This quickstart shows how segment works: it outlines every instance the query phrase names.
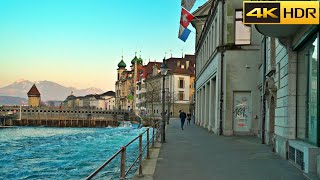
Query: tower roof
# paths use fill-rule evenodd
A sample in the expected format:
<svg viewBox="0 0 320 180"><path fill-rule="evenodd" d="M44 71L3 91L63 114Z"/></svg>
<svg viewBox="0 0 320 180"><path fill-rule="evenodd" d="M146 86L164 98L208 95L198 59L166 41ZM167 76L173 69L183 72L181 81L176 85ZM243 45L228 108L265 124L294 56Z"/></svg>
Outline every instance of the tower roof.
<svg viewBox="0 0 320 180"><path fill-rule="evenodd" d="M27 94L29 96L27 97L33 96L40 97L40 93L34 83L33 85Z"/></svg>
<svg viewBox="0 0 320 180"><path fill-rule="evenodd" d="M125 68L126 66L125 62L122 60L118 63L118 67L121 68Z"/></svg>
<svg viewBox="0 0 320 180"><path fill-rule="evenodd" d="M141 57L139 57L137 61L138 64L142 65L143 61Z"/></svg>
<svg viewBox="0 0 320 180"><path fill-rule="evenodd" d="M138 59L136 55L133 60L132 58L131 64L134 65L137 60L138 62Z"/></svg>

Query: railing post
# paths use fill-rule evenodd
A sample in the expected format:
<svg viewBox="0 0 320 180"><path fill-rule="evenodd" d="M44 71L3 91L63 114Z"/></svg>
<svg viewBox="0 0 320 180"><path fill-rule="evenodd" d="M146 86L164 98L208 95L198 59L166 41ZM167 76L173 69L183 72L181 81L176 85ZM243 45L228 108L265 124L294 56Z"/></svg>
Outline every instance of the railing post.
<svg viewBox="0 0 320 180"><path fill-rule="evenodd" d="M126 147L124 147L126 146L122 147L121 151L121 155L120 168L120 180L125 180L125 169L126 153Z"/></svg>
<svg viewBox="0 0 320 180"><path fill-rule="evenodd" d="M139 176L142 176L142 134L140 134L139 137Z"/></svg>
<svg viewBox="0 0 320 180"><path fill-rule="evenodd" d="M147 131L147 157L145 158L150 159L149 148L150 143L149 140L149 129L151 128L148 128Z"/></svg>
<svg viewBox="0 0 320 180"><path fill-rule="evenodd" d="M154 130L156 125L154 125L152 129L152 147L154 147L154 141L155 139L154 134Z"/></svg>

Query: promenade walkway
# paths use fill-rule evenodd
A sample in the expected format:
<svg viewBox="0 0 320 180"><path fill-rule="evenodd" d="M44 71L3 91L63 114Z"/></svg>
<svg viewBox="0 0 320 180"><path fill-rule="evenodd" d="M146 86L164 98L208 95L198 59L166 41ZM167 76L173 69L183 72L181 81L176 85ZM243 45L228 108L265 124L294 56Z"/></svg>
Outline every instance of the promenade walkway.
<svg viewBox="0 0 320 180"><path fill-rule="evenodd" d="M203 128L191 123L191 126L185 125L184 130L181 130L179 120L171 120L170 125L166 132L166 143L162 145L158 159L154 176L152 177L156 180L218 180L288 180L297 180L306 179L300 171L289 162L272 153L271 148L266 145L260 144L259 138L251 137L228 137L215 135Z"/></svg>

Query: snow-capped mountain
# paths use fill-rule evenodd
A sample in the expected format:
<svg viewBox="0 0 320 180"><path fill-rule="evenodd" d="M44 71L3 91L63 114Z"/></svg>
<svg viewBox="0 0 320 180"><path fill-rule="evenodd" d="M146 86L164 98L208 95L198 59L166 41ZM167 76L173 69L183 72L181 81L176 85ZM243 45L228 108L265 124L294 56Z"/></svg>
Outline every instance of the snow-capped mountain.
<svg viewBox="0 0 320 180"><path fill-rule="evenodd" d="M41 95L41 99L42 101L55 100L65 100L66 97L71 94L72 90L75 96L83 96L89 94L96 94L94 93L100 94L104 92L101 89L92 87L90 88L82 89L78 89L71 87L66 87L54 82L48 81L38 81L34 83L30 81L26 80L19 80L7 86L0 88L0 96L11 96L23 98L27 98L27 92L29 91L33 84L37 84L36 85Z"/></svg>

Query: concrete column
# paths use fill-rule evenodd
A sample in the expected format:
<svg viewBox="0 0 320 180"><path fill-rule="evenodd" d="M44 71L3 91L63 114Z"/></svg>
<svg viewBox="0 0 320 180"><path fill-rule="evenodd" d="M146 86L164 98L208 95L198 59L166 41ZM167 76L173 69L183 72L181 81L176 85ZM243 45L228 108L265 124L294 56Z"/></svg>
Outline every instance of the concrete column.
<svg viewBox="0 0 320 180"><path fill-rule="evenodd" d="M199 118L199 91L196 91L195 96L196 94L196 107L195 118L194 116L196 124L198 124Z"/></svg>
<svg viewBox="0 0 320 180"><path fill-rule="evenodd" d="M212 84L212 79L210 79L209 84L209 88L210 86L209 91L209 104L208 109L209 107L208 116L208 123L209 121L208 126L208 127L209 132L212 128L212 115L213 117L212 108L212 103L213 105L212 98L212 88L213 82Z"/></svg>
<svg viewBox="0 0 320 180"><path fill-rule="evenodd" d="M211 81L212 85L212 89L211 94L212 92L211 101L212 102L211 105L212 103L211 110L209 110L213 112L211 114L213 115L211 116L212 128L211 126L212 131L215 131L216 125L215 125L217 120L216 115L217 110L216 95L216 80L211 79L213 80Z"/></svg>
<svg viewBox="0 0 320 180"><path fill-rule="evenodd" d="M204 108L203 110L204 106L204 97L203 99L204 95L204 89L202 86L201 91L201 100L200 105L201 105L200 109L201 111L201 115L200 126L204 126L203 125L204 121L203 123L204 119Z"/></svg>
<svg viewBox="0 0 320 180"><path fill-rule="evenodd" d="M205 127L206 123L206 97L205 99L206 93L206 87L204 84L203 89L203 94L202 95L203 99L202 103L203 107L202 110L203 108L203 113L202 126Z"/></svg>
<svg viewBox="0 0 320 180"><path fill-rule="evenodd" d="M207 97L208 87L206 83L204 86L204 123L203 127L206 128L207 126L207 120L208 118L207 119L208 115L207 109L208 103L208 98L205 97Z"/></svg>

